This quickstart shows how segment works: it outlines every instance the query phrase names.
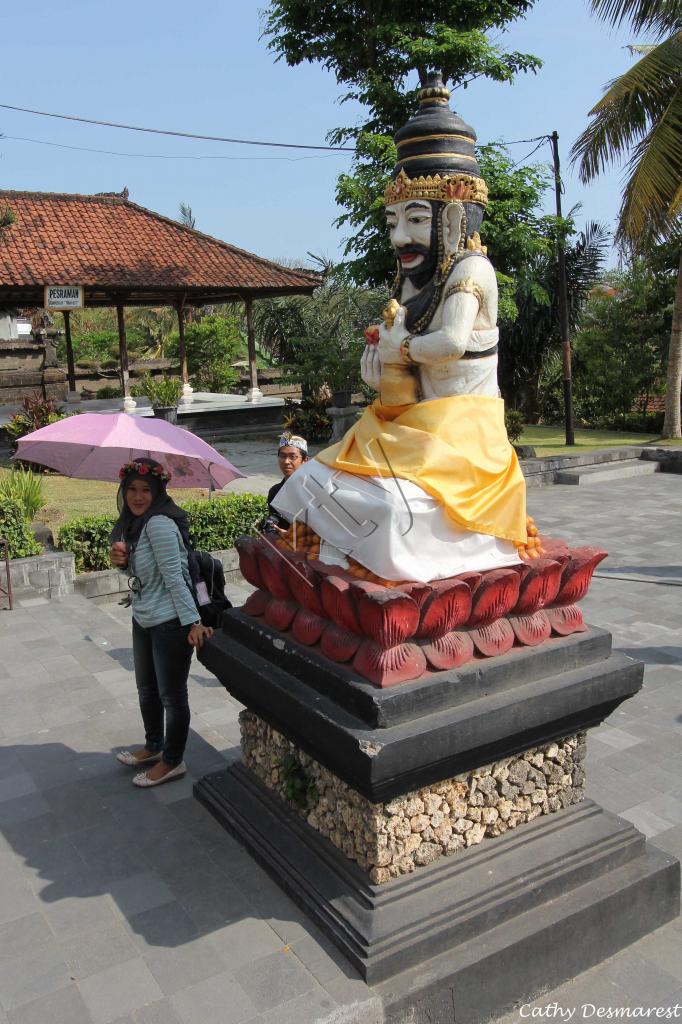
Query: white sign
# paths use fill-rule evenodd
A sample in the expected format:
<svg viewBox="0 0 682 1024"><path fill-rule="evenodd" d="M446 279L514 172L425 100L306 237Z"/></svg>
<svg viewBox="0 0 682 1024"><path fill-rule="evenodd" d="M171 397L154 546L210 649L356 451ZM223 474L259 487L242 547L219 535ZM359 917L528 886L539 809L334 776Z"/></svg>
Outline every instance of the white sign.
<svg viewBox="0 0 682 1024"><path fill-rule="evenodd" d="M66 310L83 308L84 304L84 291L83 286L49 285L45 287L45 295L44 308L50 310Z"/></svg>

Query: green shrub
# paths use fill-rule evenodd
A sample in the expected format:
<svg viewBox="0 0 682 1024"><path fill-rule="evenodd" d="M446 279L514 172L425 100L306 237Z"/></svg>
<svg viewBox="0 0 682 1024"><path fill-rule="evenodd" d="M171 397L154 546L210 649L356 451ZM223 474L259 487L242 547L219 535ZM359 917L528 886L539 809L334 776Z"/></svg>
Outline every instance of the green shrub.
<svg viewBox="0 0 682 1024"><path fill-rule="evenodd" d="M312 442L324 442L330 438L332 431L332 422L326 410L331 400L322 397L310 398L304 398L299 402L285 397L285 403L283 429L299 435Z"/></svg>
<svg viewBox="0 0 682 1024"><path fill-rule="evenodd" d="M61 549L74 552L77 572L94 571L110 568L109 552L110 546L109 536L117 517L113 515L88 515L72 520L61 527L58 537L58 545Z"/></svg>
<svg viewBox="0 0 682 1024"><path fill-rule="evenodd" d="M15 499L0 496L0 534L8 543L10 558L20 558L40 554L42 550L41 546L36 540L25 516L23 506Z"/></svg>
<svg viewBox="0 0 682 1024"><path fill-rule="evenodd" d="M146 372L131 388L131 392L135 397L142 396L149 398L153 408L170 407L177 407L183 391L183 382L177 378L172 378L165 375L159 379Z"/></svg>
<svg viewBox="0 0 682 1024"><path fill-rule="evenodd" d="M122 389L119 387L107 385L99 389L96 393L96 399L108 399L121 398L123 395Z"/></svg>
<svg viewBox="0 0 682 1024"><path fill-rule="evenodd" d="M202 367L191 377L195 390L213 393L231 393L241 381L241 374L226 361L220 361L216 363Z"/></svg>
<svg viewBox="0 0 682 1024"><path fill-rule="evenodd" d="M197 550L223 550L232 547L237 537L251 532L255 524L263 518L267 509L267 502L264 497L250 494L232 494L210 500L192 501L183 504L188 514L191 542ZM72 551L75 555L77 572L103 570L111 567L109 557L110 542L109 536L115 521L115 515L82 516L65 524L59 532L58 544L61 549Z"/></svg>
<svg viewBox="0 0 682 1024"><path fill-rule="evenodd" d="M602 428L610 430L637 433L646 433L660 435L663 427L664 412L633 412L628 414L622 413L600 418L597 425Z"/></svg>
<svg viewBox="0 0 682 1024"><path fill-rule="evenodd" d="M14 500L22 506L26 520L30 523L36 515L47 503L43 491L43 481L41 476L24 467L14 467L9 475L5 476L0 482L0 501L7 498Z"/></svg>
<svg viewBox="0 0 682 1024"><path fill-rule="evenodd" d="M521 410L510 408L505 409L505 425L509 441L513 444L517 442L523 433L524 427L524 416Z"/></svg>
<svg viewBox="0 0 682 1024"><path fill-rule="evenodd" d="M250 494L232 494L206 501L192 501L184 505L189 516L190 538L195 548L201 550L222 550L232 547L237 537L252 532L254 525L262 519L267 510L267 500L261 496Z"/></svg>

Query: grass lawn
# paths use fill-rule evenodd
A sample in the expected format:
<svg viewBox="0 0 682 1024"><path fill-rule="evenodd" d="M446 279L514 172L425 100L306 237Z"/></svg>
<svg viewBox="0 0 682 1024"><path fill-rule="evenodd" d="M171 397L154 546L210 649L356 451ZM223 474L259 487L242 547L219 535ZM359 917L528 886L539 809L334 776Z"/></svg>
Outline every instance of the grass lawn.
<svg viewBox="0 0 682 1024"><path fill-rule="evenodd" d="M587 450L611 447L642 445L660 440L657 435L583 429L575 429L575 445L566 447L564 427L560 426L533 426L527 425L518 443L535 447L538 457L561 455L579 454ZM661 441L661 445L681 445L680 439L673 441Z"/></svg>
<svg viewBox="0 0 682 1024"><path fill-rule="evenodd" d="M117 484L68 478L55 474L48 473L43 476L44 495L47 500L47 504L36 517L36 521L47 524L52 531L56 541L59 528L68 521L83 515L116 514L116 495L118 488ZM178 503L208 496L207 489L169 488L169 493ZM9 464L5 462L0 467L0 482L10 471Z"/></svg>

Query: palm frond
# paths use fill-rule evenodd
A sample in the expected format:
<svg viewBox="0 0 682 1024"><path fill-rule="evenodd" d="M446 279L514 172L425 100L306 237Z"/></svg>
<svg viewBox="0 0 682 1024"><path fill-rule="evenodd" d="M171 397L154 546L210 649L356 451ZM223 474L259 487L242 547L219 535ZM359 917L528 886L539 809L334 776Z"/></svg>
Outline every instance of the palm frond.
<svg viewBox="0 0 682 1024"><path fill-rule="evenodd" d="M605 94L591 112L592 121L575 143L571 152L573 162L579 161L579 176L584 183L592 180L609 164L627 156L632 149L646 138L652 126L669 108L679 86L682 63L682 32L648 52L628 71L609 85Z"/></svg>
<svg viewBox="0 0 682 1024"><path fill-rule="evenodd" d="M626 22L635 32L648 31L656 33L659 38L682 27L682 13L678 0L591 0L592 11L601 19L616 27Z"/></svg>
<svg viewBox="0 0 682 1024"><path fill-rule="evenodd" d="M628 168L627 183L619 216L618 240L625 238L636 240L647 234L658 235L666 230L679 216L682 200L682 84L672 96L667 109L652 127L649 133L635 148Z"/></svg>

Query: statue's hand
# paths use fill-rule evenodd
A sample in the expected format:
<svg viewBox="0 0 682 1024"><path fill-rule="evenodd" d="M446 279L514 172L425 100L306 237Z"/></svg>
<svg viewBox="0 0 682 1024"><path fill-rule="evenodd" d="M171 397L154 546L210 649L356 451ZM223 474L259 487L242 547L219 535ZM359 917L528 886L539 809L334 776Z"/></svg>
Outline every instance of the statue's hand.
<svg viewBox="0 0 682 1024"><path fill-rule="evenodd" d="M381 363L377 344L367 344L361 359L361 378L367 385L377 391L380 391L381 371Z"/></svg>
<svg viewBox="0 0 682 1024"><path fill-rule="evenodd" d="M383 325L379 326L379 333L380 339L377 347L382 364L393 363L405 363L409 361L401 350L401 345L409 335L405 325L406 309L400 306L390 329Z"/></svg>

